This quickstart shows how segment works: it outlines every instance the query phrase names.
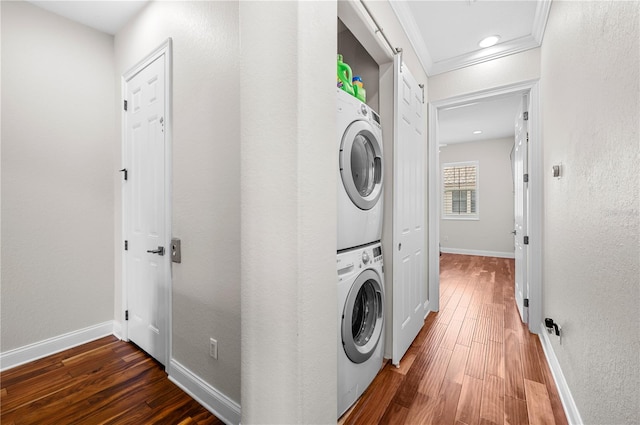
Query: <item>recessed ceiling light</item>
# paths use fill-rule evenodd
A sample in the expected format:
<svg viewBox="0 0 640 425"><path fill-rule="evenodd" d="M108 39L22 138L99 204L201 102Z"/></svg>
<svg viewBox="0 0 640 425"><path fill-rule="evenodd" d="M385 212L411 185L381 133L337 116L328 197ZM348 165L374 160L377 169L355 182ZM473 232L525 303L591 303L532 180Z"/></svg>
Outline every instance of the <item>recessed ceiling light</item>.
<svg viewBox="0 0 640 425"><path fill-rule="evenodd" d="M480 130L475 130L477 131L473 131L473 134L482 134L482 131Z"/></svg>
<svg viewBox="0 0 640 425"><path fill-rule="evenodd" d="M494 45L500 40L500 36L498 35L494 35L485 38L478 43L478 44L481 48L485 48L490 47Z"/></svg>

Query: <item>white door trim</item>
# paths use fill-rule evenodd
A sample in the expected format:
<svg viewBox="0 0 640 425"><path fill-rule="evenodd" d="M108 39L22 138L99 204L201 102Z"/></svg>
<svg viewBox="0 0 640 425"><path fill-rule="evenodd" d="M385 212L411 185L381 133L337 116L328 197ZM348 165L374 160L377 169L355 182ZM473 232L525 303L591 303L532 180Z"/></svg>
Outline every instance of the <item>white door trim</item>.
<svg viewBox="0 0 640 425"><path fill-rule="evenodd" d="M164 124L165 132L165 228L165 240L163 244L166 250L170 250L172 233L171 229L172 215L172 106L172 39L168 38L164 43L122 75L121 82L121 101L120 105L122 117L121 126L121 157L124 162L126 151L125 144L126 140L125 115L123 104L126 97L127 82L147 66L163 55L165 56L165 103L166 111ZM163 272L166 283L165 287L164 304L159 306L159 316L167 333L165 340L166 344L164 348L166 361L165 368L169 374L172 340L172 299L171 261L168 261L164 268ZM122 324L122 339L128 342L128 323L125 319L125 312L128 304L127 277L127 268L124 248L122 246L122 306L120 319ZM125 184L124 179L121 190L122 208L122 225L121 234L124 242L128 219L125 209L124 194Z"/></svg>
<svg viewBox="0 0 640 425"><path fill-rule="evenodd" d="M437 297L433 300L432 311L439 311L439 267L440 213L441 209L439 153L438 148L438 110L498 96L530 92L529 131L530 144L529 157L529 194L530 194L528 231L529 235L527 278L529 282L529 329L533 334L539 332L542 315L542 242L543 184L543 164L540 113L540 98L539 80L536 79L453 97L429 103L429 216L428 220L429 230L429 291Z"/></svg>

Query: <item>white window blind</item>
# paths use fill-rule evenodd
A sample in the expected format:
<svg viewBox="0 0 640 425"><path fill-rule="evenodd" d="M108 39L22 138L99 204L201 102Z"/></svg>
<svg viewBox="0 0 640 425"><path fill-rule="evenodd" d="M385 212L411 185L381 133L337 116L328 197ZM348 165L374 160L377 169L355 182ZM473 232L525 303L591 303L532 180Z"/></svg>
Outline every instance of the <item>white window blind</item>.
<svg viewBox="0 0 640 425"><path fill-rule="evenodd" d="M442 169L443 203L443 211L444 217L457 217L478 218L478 162L466 162L464 163L455 163L443 164Z"/></svg>

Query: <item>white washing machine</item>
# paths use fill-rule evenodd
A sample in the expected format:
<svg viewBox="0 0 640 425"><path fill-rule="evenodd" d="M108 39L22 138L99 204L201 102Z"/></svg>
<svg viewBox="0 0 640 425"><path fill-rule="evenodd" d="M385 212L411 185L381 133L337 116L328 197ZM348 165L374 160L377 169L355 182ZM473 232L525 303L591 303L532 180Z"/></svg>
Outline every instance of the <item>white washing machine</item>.
<svg viewBox="0 0 640 425"><path fill-rule="evenodd" d="M379 115L364 103L340 89L337 89L337 134L339 154L338 197L338 216L337 251L347 249L381 240L383 212L383 157L381 124Z"/></svg>
<svg viewBox="0 0 640 425"><path fill-rule="evenodd" d="M384 338L384 288L382 254L380 242L337 253L338 295L338 363L337 367L338 377L338 419L361 396L381 369L383 362Z"/></svg>

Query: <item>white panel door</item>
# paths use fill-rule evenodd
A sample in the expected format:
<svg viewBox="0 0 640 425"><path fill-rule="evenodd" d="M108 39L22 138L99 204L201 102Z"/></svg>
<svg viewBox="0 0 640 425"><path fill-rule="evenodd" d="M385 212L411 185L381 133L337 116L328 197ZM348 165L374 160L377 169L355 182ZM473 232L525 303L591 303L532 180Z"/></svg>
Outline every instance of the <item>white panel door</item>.
<svg viewBox="0 0 640 425"><path fill-rule="evenodd" d="M424 205L425 197L424 179L425 119L423 113L423 92L405 64L401 64L400 58L397 54L394 60L395 94L394 176L393 223L393 315L392 360L394 366L398 364L424 324L424 263L425 259L424 234Z"/></svg>
<svg viewBox="0 0 640 425"><path fill-rule="evenodd" d="M528 322L528 316L524 301L528 296L527 267L527 246L524 242L524 238L527 237L527 223L528 185L524 177L528 169L527 165L528 161L528 137L527 122L524 118L524 113L527 109L527 101L525 95L515 117L514 182L514 192L515 190L514 209L515 226L514 233L515 259L515 298L520 315L523 322Z"/></svg>
<svg viewBox="0 0 640 425"><path fill-rule="evenodd" d="M128 338L160 362L166 365L166 349L168 330L161 314L166 295L167 277L165 271L169 265L170 253L158 252L170 248L165 245L167 239L165 222L165 54L155 59L126 82L125 93L128 108L124 114L125 142L125 167L127 171L127 179L124 184L124 206L125 240L129 241L125 255L125 275L127 292L128 328Z"/></svg>

